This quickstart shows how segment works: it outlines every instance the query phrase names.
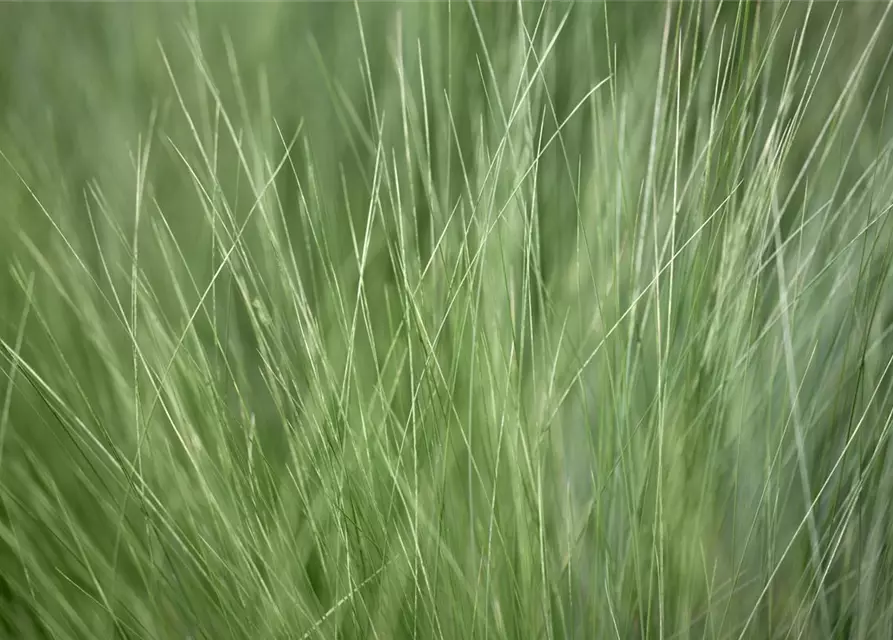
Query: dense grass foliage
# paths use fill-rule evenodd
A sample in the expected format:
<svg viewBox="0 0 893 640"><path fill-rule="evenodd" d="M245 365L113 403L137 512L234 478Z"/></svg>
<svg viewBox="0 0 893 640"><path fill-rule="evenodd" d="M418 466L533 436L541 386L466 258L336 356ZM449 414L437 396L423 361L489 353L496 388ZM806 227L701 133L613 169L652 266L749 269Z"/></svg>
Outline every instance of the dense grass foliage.
<svg viewBox="0 0 893 640"><path fill-rule="evenodd" d="M301 638L893 638L893 438L893 336L890 18L887 3L648 3L375 3L2 5L0 20L0 638L256 639Z"/></svg>

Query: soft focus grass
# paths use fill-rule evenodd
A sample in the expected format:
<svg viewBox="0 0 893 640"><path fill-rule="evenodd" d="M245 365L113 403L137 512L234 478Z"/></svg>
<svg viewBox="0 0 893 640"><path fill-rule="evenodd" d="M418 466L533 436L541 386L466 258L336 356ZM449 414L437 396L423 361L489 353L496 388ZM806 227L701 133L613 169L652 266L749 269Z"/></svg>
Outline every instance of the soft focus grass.
<svg viewBox="0 0 893 640"><path fill-rule="evenodd" d="M891 138L889 6L869 3L471 4L443 3L4 5L0 11L0 340L0 638L890 638L893 634L891 380Z"/></svg>

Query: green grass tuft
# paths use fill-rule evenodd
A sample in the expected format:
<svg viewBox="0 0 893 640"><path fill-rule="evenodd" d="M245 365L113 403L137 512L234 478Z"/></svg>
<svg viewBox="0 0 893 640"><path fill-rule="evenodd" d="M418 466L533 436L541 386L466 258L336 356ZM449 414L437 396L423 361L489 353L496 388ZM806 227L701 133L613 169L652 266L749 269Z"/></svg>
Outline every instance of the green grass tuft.
<svg viewBox="0 0 893 640"><path fill-rule="evenodd" d="M0 639L544 638L888 638L893 636L893 437L893 294L893 206L890 3L455 3L373 3L4 5L0 13L0 372Z"/></svg>

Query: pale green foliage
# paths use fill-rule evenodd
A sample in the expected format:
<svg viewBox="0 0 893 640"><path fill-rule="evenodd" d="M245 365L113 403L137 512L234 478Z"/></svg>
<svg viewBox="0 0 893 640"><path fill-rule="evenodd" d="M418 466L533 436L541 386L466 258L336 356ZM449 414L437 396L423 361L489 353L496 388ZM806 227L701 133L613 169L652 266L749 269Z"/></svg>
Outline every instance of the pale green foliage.
<svg viewBox="0 0 893 640"><path fill-rule="evenodd" d="M889 504L893 491L891 447L891 205L888 6L779 3L644 4L378 3L3 6L0 166L2 395L0 430L0 638L586 638L889 637L893 631Z"/></svg>

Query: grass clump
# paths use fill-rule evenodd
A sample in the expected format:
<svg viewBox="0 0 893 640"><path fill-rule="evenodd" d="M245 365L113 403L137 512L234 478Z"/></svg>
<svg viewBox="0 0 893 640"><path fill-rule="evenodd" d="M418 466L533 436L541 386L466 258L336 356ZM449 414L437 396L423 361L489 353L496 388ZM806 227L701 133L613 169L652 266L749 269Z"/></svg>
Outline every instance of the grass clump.
<svg viewBox="0 0 893 640"><path fill-rule="evenodd" d="M607 638L888 637L893 629L889 504L893 486L891 447L891 207L888 4L710 3L501 3L11 6L3 10L0 202L4 274L0 281L0 636L14 638Z"/></svg>

